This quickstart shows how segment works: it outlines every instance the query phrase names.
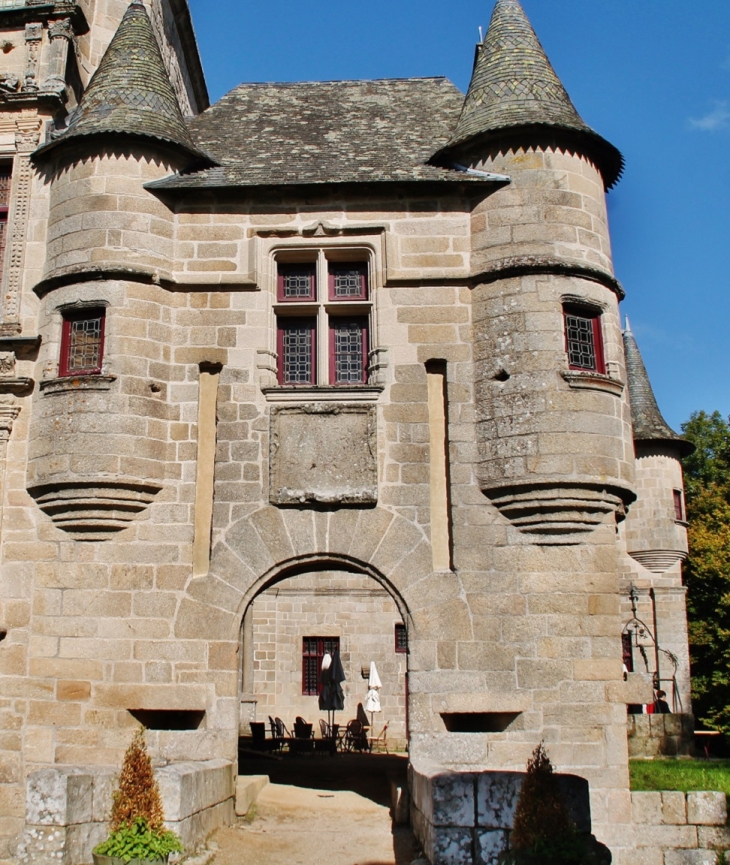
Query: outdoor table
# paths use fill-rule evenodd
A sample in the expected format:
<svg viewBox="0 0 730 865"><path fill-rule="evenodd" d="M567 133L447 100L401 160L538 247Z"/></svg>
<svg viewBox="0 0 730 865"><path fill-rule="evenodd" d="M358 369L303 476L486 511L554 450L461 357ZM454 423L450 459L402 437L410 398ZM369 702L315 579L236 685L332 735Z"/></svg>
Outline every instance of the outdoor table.
<svg viewBox="0 0 730 865"><path fill-rule="evenodd" d="M702 747L705 753L706 758L710 760L710 747L715 737L720 737L722 734L718 731L694 731L694 737L700 737L698 742Z"/></svg>

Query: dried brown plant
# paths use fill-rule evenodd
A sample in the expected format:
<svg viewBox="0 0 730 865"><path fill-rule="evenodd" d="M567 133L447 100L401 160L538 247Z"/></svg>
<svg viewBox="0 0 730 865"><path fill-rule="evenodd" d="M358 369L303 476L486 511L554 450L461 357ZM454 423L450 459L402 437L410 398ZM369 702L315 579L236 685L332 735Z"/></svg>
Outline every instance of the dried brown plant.
<svg viewBox="0 0 730 865"><path fill-rule="evenodd" d="M144 731L142 727L135 734L125 754L120 776L118 789L114 792L110 822L112 833L123 826L131 826L138 817L144 818L152 831L159 831L163 830L164 812L159 788L154 776L151 759L147 751Z"/></svg>
<svg viewBox="0 0 730 865"><path fill-rule="evenodd" d="M576 827L570 816L557 782L553 767L543 744L540 742L527 764L527 773L524 779L517 805L513 829L510 839L510 845L513 849L530 851L551 845L555 839L566 839L576 835Z"/></svg>

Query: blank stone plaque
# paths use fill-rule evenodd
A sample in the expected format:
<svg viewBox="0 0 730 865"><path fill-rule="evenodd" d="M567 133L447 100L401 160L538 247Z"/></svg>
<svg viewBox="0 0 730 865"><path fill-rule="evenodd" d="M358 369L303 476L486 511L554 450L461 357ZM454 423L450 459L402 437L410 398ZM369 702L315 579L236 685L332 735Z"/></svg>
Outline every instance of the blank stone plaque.
<svg viewBox="0 0 730 865"><path fill-rule="evenodd" d="M309 404L273 408L271 415L270 499L273 504L373 504L377 502L376 417L374 406L339 404Z"/></svg>

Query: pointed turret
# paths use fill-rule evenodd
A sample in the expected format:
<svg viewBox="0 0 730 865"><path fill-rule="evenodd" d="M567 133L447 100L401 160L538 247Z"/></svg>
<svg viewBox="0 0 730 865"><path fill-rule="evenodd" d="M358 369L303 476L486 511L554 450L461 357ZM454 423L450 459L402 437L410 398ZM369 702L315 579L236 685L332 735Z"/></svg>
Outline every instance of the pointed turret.
<svg viewBox="0 0 730 865"><path fill-rule="evenodd" d="M633 425L634 440L638 443L668 443L676 446L682 457L694 453L695 447L672 430L665 421L659 409L641 354L627 317L626 328L623 333L629 394Z"/></svg>
<svg viewBox="0 0 730 865"><path fill-rule="evenodd" d="M117 136L154 139L184 153L196 166L215 163L195 146L186 124L165 67L164 61L147 12L141 0L132 0L77 109L70 115L66 130L35 152L36 159L69 143L78 144L81 138L93 136Z"/></svg>
<svg viewBox="0 0 730 865"><path fill-rule="evenodd" d="M449 143L439 156L458 150L476 139L492 140L521 129L536 131L552 130L572 137L585 153L593 158L601 171L606 188L613 186L623 170L623 158L618 150L594 131L582 120L550 62L539 40L518 0L497 0L490 25L484 41L477 48L472 78L456 129Z"/></svg>

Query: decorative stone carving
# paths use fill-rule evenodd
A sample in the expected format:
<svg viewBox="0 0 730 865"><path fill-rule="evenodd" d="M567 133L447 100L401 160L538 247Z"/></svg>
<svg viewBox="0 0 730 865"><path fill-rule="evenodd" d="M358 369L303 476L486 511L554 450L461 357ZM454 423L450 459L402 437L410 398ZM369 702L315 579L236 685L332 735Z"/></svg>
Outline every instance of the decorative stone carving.
<svg viewBox="0 0 730 865"><path fill-rule="evenodd" d="M25 31L25 37L27 53L26 69L24 76L23 92L36 92L39 90L37 81L38 65L43 29L42 24L38 23L26 24Z"/></svg>
<svg viewBox="0 0 730 865"><path fill-rule="evenodd" d="M16 361L16 356L14 352L0 352L0 378L11 378L15 375Z"/></svg>
<svg viewBox="0 0 730 865"><path fill-rule="evenodd" d="M5 396L0 396L0 442L7 442L10 437L15 419L17 418L20 412L20 408L11 397Z"/></svg>
<svg viewBox="0 0 730 865"><path fill-rule="evenodd" d="M0 74L0 92L13 93L17 91L19 86L19 79L17 75L13 73L6 73L8 72Z"/></svg>
<svg viewBox="0 0 730 865"><path fill-rule="evenodd" d="M322 403L274 408L271 413L270 498L273 504L365 504L377 502L377 446L375 406Z"/></svg>
<svg viewBox="0 0 730 865"><path fill-rule="evenodd" d="M16 117L15 132L17 155L14 163L11 214L11 234L9 240L4 283L2 317L0 324L0 333L20 333L20 289L23 270L30 202L30 194L32 175L30 155L39 143L41 122L37 116L26 116L22 114Z"/></svg>
<svg viewBox="0 0 730 865"><path fill-rule="evenodd" d="M69 45L73 38L73 29L69 17L49 22L48 33L50 44L48 63L48 76L41 89L45 92L50 92L62 94L65 90L66 86L65 72L67 63Z"/></svg>
<svg viewBox="0 0 730 865"><path fill-rule="evenodd" d="M58 483L32 487L28 490L40 507L59 528L69 533L74 539L84 541L100 541L107 540L127 527L137 515L148 507L162 488L161 484L130 479L116 479L107 481Z"/></svg>
<svg viewBox="0 0 730 865"><path fill-rule="evenodd" d="M547 485L528 484L484 489L485 493L504 516L525 533L534 536L534 542L545 544L554 543L561 544L570 543L570 535L576 536L576 543L581 535L594 530L609 513L615 513L618 520L625 516L625 491L599 485L554 483Z"/></svg>
<svg viewBox="0 0 730 865"><path fill-rule="evenodd" d="M654 573L663 573L670 569L677 563L686 559L688 554L686 550L675 550L658 549L654 550L629 551L629 555L646 569Z"/></svg>

